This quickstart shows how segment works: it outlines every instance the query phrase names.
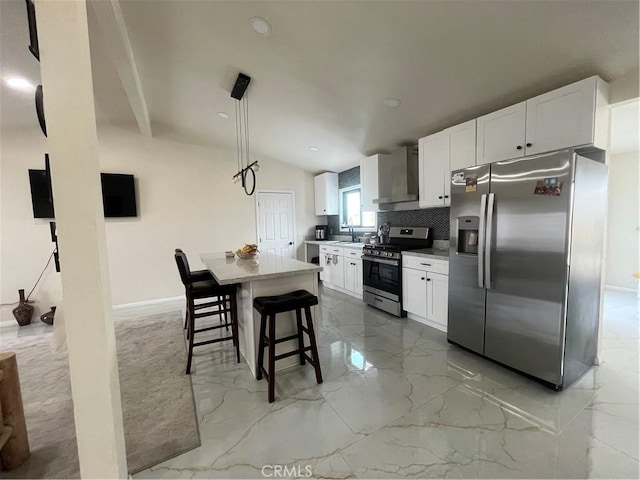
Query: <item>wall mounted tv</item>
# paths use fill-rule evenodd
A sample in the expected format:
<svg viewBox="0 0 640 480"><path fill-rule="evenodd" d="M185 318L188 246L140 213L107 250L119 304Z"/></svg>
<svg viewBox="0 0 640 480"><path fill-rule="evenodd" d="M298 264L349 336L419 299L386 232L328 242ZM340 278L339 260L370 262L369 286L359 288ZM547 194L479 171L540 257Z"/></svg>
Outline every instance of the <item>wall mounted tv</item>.
<svg viewBox="0 0 640 480"><path fill-rule="evenodd" d="M126 174L101 173L101 179L104 217L137 217L137 210L134 175ZM29 175L34 218L55 218L50 178L46 170L35 170L29 169Z"/></svg>

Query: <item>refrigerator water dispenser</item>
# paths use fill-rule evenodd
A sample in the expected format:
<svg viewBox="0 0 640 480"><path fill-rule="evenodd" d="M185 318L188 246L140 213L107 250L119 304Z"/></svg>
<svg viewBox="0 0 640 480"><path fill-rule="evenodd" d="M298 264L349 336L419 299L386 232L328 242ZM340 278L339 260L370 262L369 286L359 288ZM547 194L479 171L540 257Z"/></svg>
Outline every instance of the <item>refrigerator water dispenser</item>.
<svg viewBox="0 0 640 480"><path fill-rule="evenodd" d="M456 250L458 254L478 255L479 216L462 216L457 218L457 226L458 231L457 240L458 244Z"/></svg>

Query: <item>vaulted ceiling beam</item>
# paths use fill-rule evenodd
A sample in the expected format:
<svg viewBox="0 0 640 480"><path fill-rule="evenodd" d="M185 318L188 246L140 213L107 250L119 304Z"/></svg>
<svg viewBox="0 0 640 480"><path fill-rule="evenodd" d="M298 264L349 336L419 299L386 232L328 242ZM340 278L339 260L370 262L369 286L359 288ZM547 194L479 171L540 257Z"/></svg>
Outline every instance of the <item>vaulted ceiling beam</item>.
<svg viewBox="0 0 640 480"><path fill-rule="evenodd" d="M90 0L89 3L97 21L104 45L110 56L117 71L142 135L152 137L149 115L140 80L137 67L127 29L120 6L119 0Z"/></svg>

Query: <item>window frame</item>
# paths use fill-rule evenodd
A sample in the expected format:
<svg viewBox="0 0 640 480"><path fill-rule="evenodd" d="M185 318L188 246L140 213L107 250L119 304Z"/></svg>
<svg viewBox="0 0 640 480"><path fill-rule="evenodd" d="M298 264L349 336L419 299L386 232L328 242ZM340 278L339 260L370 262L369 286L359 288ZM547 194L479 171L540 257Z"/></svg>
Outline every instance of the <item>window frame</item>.
<svg viewBox="0 0 640 480"><path fill-rule="evenodd" d="M344 218L344 194L357 190L359 190L362 200L362 189L361 184L350 186L339 189L339 222L340 232L348 232L350 227L345 223ZM361 232L376 232L376 226L363 226L353 226L354 231ZM362 211L362 205L360 206L361 222L362 218L363 209Z"/></svg>

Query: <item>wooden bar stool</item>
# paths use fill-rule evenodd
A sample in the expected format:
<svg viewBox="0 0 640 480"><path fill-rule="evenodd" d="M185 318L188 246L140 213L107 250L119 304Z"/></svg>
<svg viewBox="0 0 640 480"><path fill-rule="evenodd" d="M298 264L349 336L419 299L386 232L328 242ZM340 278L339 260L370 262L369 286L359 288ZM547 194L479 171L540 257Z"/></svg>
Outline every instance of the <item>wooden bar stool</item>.
<svg viewBox="0 0 640 480"><path fill-rule="evenodd" d="M238 335L237 306L237 285L220 285L214 279L196 280L198 276L192 276L186 255L179 249L175 249L175 258L182 282L185 287L186 304L186 318L188 346L188 353L186 373L190 374L194 347L225 341L232 340L236 351L236 361L240 363L240 357ZM228 328L229 324L227 315L230 316L231 335L198 342L194 340L195 334L222 328ZM219 315L222 321L224 315L224 324L195 329L195 319L215 315ZM196 300L207 300L201 303L196 304Z"/></svg>
<svg viewBox="0 0 640 480"><path fill-rule="evenodd" d="M189 272L189 277L191 282L202 281L215 281L210 271L206 269L196 270L189 270L188 260L187 262L187 269ZM221 321L224 321L226 329L228 330L229 324L229 320L227 315L221 315ZM187 315L185 315L185 320L184 329L187 329L188 319ZM184 253L180 248L176 248L174 253ZM202 306L196 304L194 309L198 310ZM188 311L188 299L187 301L186 310L184 311ZM184 256L186 262L186 253Z"/></svg>
<svg viewBox="0 0 640 480"><path fill-rule="evenodd" d="M275 361L295 355L299 355L301 366L307 361L314 367L317 383L323 382L316 341L310 307L318 304L318 298L305 290L300 290L281 295L260 297L255 298L253 306L261 314L257 371L257 377L259 381L264 373L268 382L268 403L274 402L275 396ZM295 310L296 314L297 333L289 336L277 339L275 335L275 328L276 314ZM276 355L275 350L276 345L283 342L298 339L298 348L292 351ZM266 345L269 349L268 370L264 368L264 351ZM303 332L307 334L309 338L310 346L304 347L304 341ZM305 310L306 328L302 325L301 309ZM268 337L266 334L267 318L269 326ZM312 352L312 359L306 352Z"/></svg>

